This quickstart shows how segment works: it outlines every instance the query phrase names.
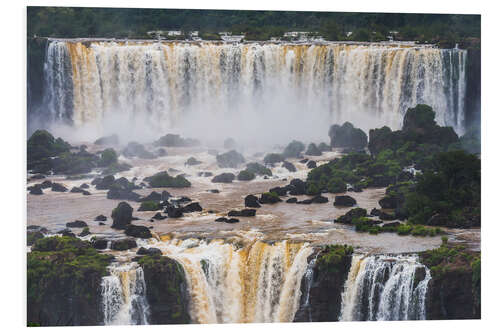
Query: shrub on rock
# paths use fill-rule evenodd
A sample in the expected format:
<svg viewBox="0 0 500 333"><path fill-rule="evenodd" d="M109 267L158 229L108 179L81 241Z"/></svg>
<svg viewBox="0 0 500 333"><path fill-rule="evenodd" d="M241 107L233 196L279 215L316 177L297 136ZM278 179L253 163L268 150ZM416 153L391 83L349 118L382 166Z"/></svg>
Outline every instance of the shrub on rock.
<svg viewBox="0 0 500 333"><path fill-rule="evenodd" d="M126 227L125 231L125 235L137 238L147 239L152 237L152 235L148 227L143 226L133 225L131 224Z"/></svg>
<svg viewBox="0 0 500 333"><path fill-rule="evenodd" d="M336 196L333 205L336 206L341 206L350 207L356 205L356 200L353 198L347 195L343 195L339 196Z"/></svg>
<svg viewBox="0 0 500 333"><path fill-rule="evenodd" d="M120 202L117 207L113 210L111 216L113 220L113 224L112 224L111 228L120 229L125 229L127 225L131 223L132 219L132 215L133 209L128 203L124 202Z"/></svg>
<svg viewBox="0 0 500 333"><path fill-rule="evenodd" d="M245 206L248 207L256 208L260 208L261 206L258 201L258 198L254 195L247 195L245 198Z"/></svg>
<svg viewBox="0 0 500 333"><path fill-rule="evenodd" d="M311 156L320 156L322 155L322 151L313 143L310 143L308 146L307 150L306 150L305 154Z"/></svg>
<svg viewBox="0 0 500 333"><path fill-rule="evenodd" d="M118 160L118 156L114 149L110 148L108 148L101 152L99 162L98 160L97 165L100 167L107 167L113 164L116 164Z"/></svg>
<svg viewBox="0 0 500 333"><path fill-rule="evenodd" d="M143 201L138 209L138 211L154 211L161 210L162 208L158 202L152 201Z"/></svg>
<svg viewBox="0 0 500 333"><path fill-rule="evenodd" d="M259 201L260 204L274 204L282 201L279 197L277 193L273 192L264 192L266 193L262 193L260 198Z"/></svg>
<svg viewBox="0 0 500 333"><path fill-rule="evenodd" d="M301 152L305 150L305 146L302 142L295 140L290 143L287 146L284 150L282 154L284 158L298 158L301 156Z"/></svg>
<svg viewBox="0 0 500 333"><path fill-rule="evenodd" d="M189 147L199 145L200 143L198 140L189 138L183 138L179 135L175 134L166 134L165 136L161 137L155 143L154 141L154 145L158 146L177 147Z"/></svg>
<svg viewBox="0 0 500 333"><path fill-rule="evenodd" d="M237 179L241 181L250 181L254 179L255 179L255 174L246 170L243 170L238 173Z"/></svg>
<svg viewBox="0 0 500 333"><path fill-rule="evenodd" d="M360 129L354 127L350 122L346 122L341 126L336 124L331 126L328 134L331 139L331 147L352 148L350 149L360 150L367 146L367 135Z"/></svg>
<svg viewBox="0 0 500 333"><path fill-rule="evenodd" d="M123 239L115 240L111 241L110 247L111 249L119 251L123 251L137 247L137 244L135 240L131 238L127 238Z"/></svg>
<svg viewBox="0 0 500 333"><path fill-rule="evenodd" d="M170 176L165 170L149 177L146 177L144 180L149 183L150 187L156 188L163 187L173 187L175 188L190 187L191 183L185 178L181 175L174 177Z"/></svg>
<svg viewBox="0 0 500 333"><path fill-rule="evenodd" d="M252 173L259 175L263 175L272 176L272 171L268 168L256 162L251 162L253 163L248 163L245 170Z"/></svg>
<svg viewBox="0 0 500 333"><path fill-rule="evenodd" d="M235 179L235 175L231 173L223 173L214 177L211 181L213 183L230 183Z"/></svg>
<svg viewBox="0 0 500 333"><path fill-rule="evenodd" d="M282 154L274 153L268 153L264 158L264 163L267 165L273 165L284 161L284 157Z"/></svg>
<svg viewBox="0 0 500 333"><path fill-rule="evenodd" d="M217 155L216 157L217 163L220 168L237 168L240 164L245 163L245 160L243 156L235 150L232 150L225 153Z"/></svg>
<svg viewBox="0 0 500 333"><path fill-rule="evenodd" d="M293 163L286 161L284 161L282 165L282 167L283 167L289 171L290 172L296 172L297 170L295 166L294 167Z"/></svg>

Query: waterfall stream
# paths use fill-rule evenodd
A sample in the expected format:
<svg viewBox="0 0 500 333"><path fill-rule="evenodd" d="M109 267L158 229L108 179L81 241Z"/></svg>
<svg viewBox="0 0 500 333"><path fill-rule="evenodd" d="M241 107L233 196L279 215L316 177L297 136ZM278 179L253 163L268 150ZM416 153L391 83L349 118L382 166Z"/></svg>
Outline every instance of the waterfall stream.
<svg viewBox="0 0 500 333"><path fill-rule="evenodd" d="M259 43L242 43L230 44L206 42L198 43L166 42L131 42L105 41L81 42L77 40L51 40L48 46L45 67L46 86L45 103L53 119L67 119L77 126L94 123L99 124L107 117L119 116L123 119L140 119L155 127L174 127L184 120L199 121L231 117L232 121L266 118L273 119L302 116L313 121L327 123L351 121L361 127L388 126L394 129L400 128L405 111L418 103L429 104L436 112L436 120L441 125L453 126L459 134L463 133L465 115L464 110L466 51L457 49L440 49L428 46L402 46L378 44L355 44L329 43L315 45Z"/></svg>
<svg viewBox="0 0 500 333"><path fill-rule="evenodd" d="M109 267L110 275L103 277L101 286L102 296L102 303L104 315L104 325L147 325L149 308L146 298L146 287L143 270L135 263L126 263L124 264L113 264Z"/></svg>
<svg viewBox="0 0 500 333"><path fill-rule="evenodd" d="M428 282L431 278L429 269L417 261L417 256L397 256L381 255L365 257L361 255L354 255L342 298L342 307L340 321L389 320L425 320L425 300Z"/></svg>

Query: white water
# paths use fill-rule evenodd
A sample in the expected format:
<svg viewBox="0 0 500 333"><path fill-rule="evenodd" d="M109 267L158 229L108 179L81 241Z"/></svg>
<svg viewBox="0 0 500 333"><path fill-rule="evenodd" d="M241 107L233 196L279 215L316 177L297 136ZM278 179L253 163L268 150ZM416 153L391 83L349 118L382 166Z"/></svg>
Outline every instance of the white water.
<svg viewBox="0 0 500 333"><path fill-rule="evenodd" d="M245 44L228 44L204 42L199 44L171 42L166 43L144 42L90 42L66 41L50 41L47 52L46 69L46 106L54 119L67 119L79 128L93 127L99 133L121 130L118 123L127 122L143 136L155 130L180 129L189 134L248 136L255 139L255 128L261 126L260 136L280 137L299 133L310 127L312 133L326 133L329 125L348 120L365 129L387 125L394 129L400 128L405 111L418 103L425 103L433 107L439 124L453 126L460 135L464 128L465 66L467 51L455 49L446 50L429 47L390 46L381 44L351 45L332 43L321 45Z"/></svg>
<svg viewBox="0 0 500 333"><path fill-rule="evenodd" d="M278 322L292 322L299 305L301 295L300 284L307 267L307 259L313 250L307 243L295 244L285 241L269 244L258 241L240 246L217 240L209 242L191 239L183 240L174 239L154 243L150 245L160 248L164 254L178 261L183 267L186 274L188 292L190 296L190 312L192 321L198 323Z"/></svg>
<svg viewBox="0 0 500 333"><path fill-rule="evenodd" d="M148 325L149 307L146 298L146 287L143 270L134 262L122 264L113 264L109 267L110 275L103 277L101 285L102 297L102 303L104 315L104 325Z"/></svg>
<svg viewBox="0 0 500 333"><path fill-rule="evenodd" d="M430 271L423 265L418 262L416 256L392 256L382 255L365 257L361 255L354 255L352 261L351 267L342 297L342 307L340 321L387 320L425 320L425 300L428 282L431 278ZM425 269L425 278L414 286L414 279L417 269Z"/></svg>

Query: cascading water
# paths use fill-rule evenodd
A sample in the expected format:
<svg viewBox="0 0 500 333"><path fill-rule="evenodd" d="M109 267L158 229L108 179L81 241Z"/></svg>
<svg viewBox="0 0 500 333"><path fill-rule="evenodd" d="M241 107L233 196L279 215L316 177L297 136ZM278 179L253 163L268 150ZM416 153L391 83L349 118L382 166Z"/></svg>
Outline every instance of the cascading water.
<svg viewBox="0 0 500 333"><path fill-rule="evenodd" d="M417 261L417 256L405 256L401 255L395 256L381 255L365 257L361 255L354 255L352 261L350 271L345 285L345 289L342 295L342 307L340 321L389 320L425 320L425 300L428 282L431 278L429 269Z"/></svg>
<svg viewBox="0 0 500 333"><path fill-rule="evenodd" d="M300 284L307 267L307 259L313 250L307 243L302 244L283 241L272 244L257 241L243 247L217 240L209 242L190 239L184 241L176 239L156 243L152 246L160 248L164 254L178 261L183 267L186 274L189 295L191 299L190 304L191 317L194 322L203 323L271 322L291 322L298 308L301 295Z"/></svg>
<svg viewBox="0 0 500 333"><path fill-rule="evenodd" d="M146 298L146 287L143 270L134 262L122 264L114 264L109 267L110 275L103 277L101 285L102 297L102 303L104 315L104 325L147 325L148 321L149 307Z"/></svg>
<svg viewBox="0 0 500 333"><path fill-rule="evenodd" d="M401 46L378 44L354 44L330 43L311 45L260 43L242 43L230 44L206 42L198 43L166 42L139 42L51 40L48 47L45 69L47 85L46 104L54 119L69 119L77 126L93 123L100 124L105 116L119 115L128 119L143 117L154 127L171 128L187 117L208 119L246 114L248 119L277 116L291 118L303 113L317 122L323 121L327 124L349 120L361 127L388 125L394 129L400 128L405 110L419 103L429 104L436 112L437 123L452 126L460 134L464 132L464 107L466 50L442 49L426 46Z"/></svg>

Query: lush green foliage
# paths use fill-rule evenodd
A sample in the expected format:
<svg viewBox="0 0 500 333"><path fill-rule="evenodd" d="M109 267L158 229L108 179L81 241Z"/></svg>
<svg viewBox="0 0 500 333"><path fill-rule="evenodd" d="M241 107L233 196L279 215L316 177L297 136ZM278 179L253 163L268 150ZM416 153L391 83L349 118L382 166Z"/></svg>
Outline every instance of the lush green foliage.
<svg viewBox="0 0 500 333"><path fill-rule="evenodd" d="M255 174L262 175L272 176L272 171L268 168L256 162L251 162L253 163L248 163L246 166L246 171L250 172Z"/></svg>
<svg viewBox="0 0 500 333"><path fill-rule="evenodd" d="M322 252L320 256L318 256L317 263L320 270L335 271L337 266L347 259L352 255L353 251L353 247L346 245L340 245L334 244L336 245L327 245Z"/></svg>
<svg viewBox="0 0 500 333"><path fill-rule="evenodd" d="M480 283L481 269L480 271L481 259L480 252L474 252L466 250L466 247L462 245L454 245L442 244L439 248L426 251L420 254L421 259L423 264L430 268L432 276L436 278L452 270L465 270L473 272L473 280Z"/></svg>
<svg viewBox="0 0 500 333"><path fill-rule="evenodd" d="M247 170L243 170L239 172L237 176L237 179L241 181L249 181L254 179L255 178L255 174Z"/></svg>
<svg viewBox="0 0 500 333"><path fill-rule="evenodd" d="M305 146L302 142L294 140L286 146L282 154L283 158L297 158L300 156L301 152L305 150Z"/></svg>
<svg viewBox="0 0 500 333"><path fill-rule="evenodd" d="M158 202L152 201L143 201L138 209L138 211L156 211L161 209L162 208Z"/></svg>
<svg viewBox="0 0 500 333"><path fill-rule="evenodd" d="M116 152L113 148L108 148L101 152L100 160L98 162L98 166L103 167L108 167L111 165L117 164L118 158L118 156Z"/></svg>
<svg viewBox="0 0 500 333"><path fill-rule="evenodd" d="M175 177L170 176L165 170L156 174L150 177L143 179L148 182L151 187L188 187L192 184L186 179L183 176L179 175Z"/></svg>

